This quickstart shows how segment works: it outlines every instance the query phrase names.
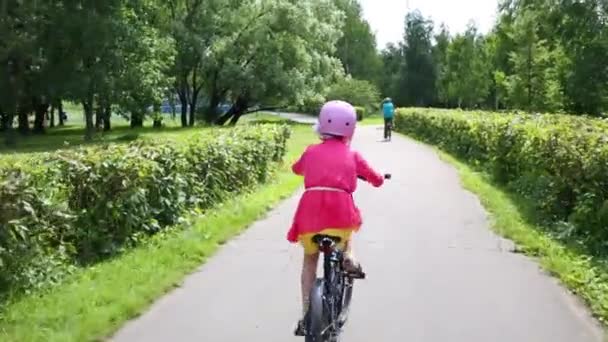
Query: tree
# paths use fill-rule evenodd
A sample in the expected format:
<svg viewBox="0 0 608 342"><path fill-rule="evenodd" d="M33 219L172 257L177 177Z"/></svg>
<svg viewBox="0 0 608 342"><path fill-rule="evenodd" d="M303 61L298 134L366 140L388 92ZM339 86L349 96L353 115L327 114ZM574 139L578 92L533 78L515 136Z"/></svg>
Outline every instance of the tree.
<svg viewBox="0 0 608 342"><path fill-rule="evenodd" d="M233 104L229 111L215 120L217 124L236 123L243 114L264 108L281 106L290 103L300 104L305 99L322 92L341 75L339 60L333 57L336 43L340 35L342 13L329 2L318 0L297 1L247 0L235 4L235 8L227 8L225 14L226 22L222 27L229 28L233 32L217 38L212 46L205 74L213 109L214 102L229 96Z"/></svg>
<svg viewBox="0 0 608 342"><path fill-rule="evenodd" d="M554 5L550 14L553 18L555 36L563 48L563 57L567 62L567 69L563 79L566 101L565 105L570 112L597 115L608 108L608 65L607 61L608 51L608 2L596 0L584 1L561 0L558 7Z"/></svg>
<svg viewBox="0 0 608 342"><path fill-rule="evenodd" d="M435 64L436 82L435 87L437 94L437 99L439 103L446 107L449 105L450 98L448 91L448 49L450 45L451 39L449 32L446 26L442 24L439 34L435 35L435 44L433 47L433 60Z"/></svg>
<svg viewBox="0 0 608 342"><path fill-rule="evenodd" d="M473 107L483 102L489 91L491 73L487 61L485 46L482 37L478 35L477 30L474 25L469 25L465 33L457 35L449 46L447 54L447 91L449 98L455 99L459 107Z"/></svg>
<svg viewBox="0 0 608 342"><path fill-rule="evenodd" d="M378 105L380 98L379 92L376 86L372 83L368 81L354 79L352 78L345 78L345 79L333 85L330 89L326 97L326 100L339 100L346 101L356 106L364 107L370 110Z"/></svg>
<svg viewBox="0 0 608 342"><path fill-rule="evenodd" d="M335 0L337 7L345 13L345 19L342 31L342 36L337 43L337 51L336 56L341 60L346 74L350 74L354 78L378 83L381 69L381 61L376 49L376 39L369 24L363 17L363 13L362 8L358 0Z"/></svg>
<svg viewBox="0 0 608 342"><path fill-rule="evenodd" d="M155 108L159 106L168 89L174 84L174 78L170 73L174 60L173 41L171 37L162 33L160 23L154 22L156 14L160 15L159 7L152 3L143 3L144 7L132 12L126 19L129 26L128 38L124 41L130 43L121 48L123 63L113 85L113 89L109 89L110 96L102 102L102 113L105 124L103 128L109 128L109 123L112 103L116 103L124 114L130 117L131 127L139 127L143 125L144 118L150 107Z"/></svg>
<svg viewBox="0 0 608 342"><path fill-rule="evenodd" d="M429 20L424 18L418 10L407 14L405 21L405 27L404 42L402 47L404 60L403 60L400 84L400 91L396 97L398 104L412 106L426 106L432 104L435 98L435 67L432 55L432 44L431 39L433 28L433 23Z"/></svg>
<svg viewBox="0 0 608 342"><path fill-rule="evenodd" d="M383 97L395 97L399 90L400 72L402 71L403 55L403 50L391 43L381 52L382 68L380 86L380 90Z"/></svg>
<svg viewBox="0 0 608 342"><path fill-rule="evenodd" d="M18 117L19 131L24 134L30 133L28 118L28 114L33 110L34 101L32 94L32 86L38 73L40 60L36 54L36 45L40 23L44 17L40 14L44 13L43 5L33 2L27 2L11 0L5 0L0 7L0 36L4 37L0 41L0 110L1 126L6 133L7 143L13 143L12 131L14 118Z"/></svg>
<svg viewBox="0 0 608 342"><path fill-rule="evenodd" d="M517 44L516 49L511 52L510 60L512 65L513 74L509 76L509 96L510 102L513 106L531 111L554 111L563 108L562 90L558 77L558 68L560 64L560 57L564 55L557 51L551 51L546 40L540 39L537 30L535 12L529 10L517 17L513 29L513 39Z"/></svg>
<svg viewBox="0 0 608 342"><path fill-rule="evenodd" d="M168 29L175 43L174 47L176 54L172 72L174 79L174 87L181 104L181 120L182 126L193 126L196 118L196 111L199 106L199 99L205 85L205 71L209 66L213 42L235 32L234 28L225 26L226 22L226 16L230 15L229 9L235 3L217 0L170 0L165 3L168 12L170 21L168 25Z"/></svg>

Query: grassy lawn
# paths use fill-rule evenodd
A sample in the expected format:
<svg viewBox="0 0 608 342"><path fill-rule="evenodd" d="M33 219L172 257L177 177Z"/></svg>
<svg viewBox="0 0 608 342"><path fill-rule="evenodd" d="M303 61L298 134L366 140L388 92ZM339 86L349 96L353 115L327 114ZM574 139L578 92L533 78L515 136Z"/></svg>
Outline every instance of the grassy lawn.
<svg viewBox="0 0 608 342"><path fill-rule="evenodd" d="M373 114L375 115L372 115L365 117L364 118L361 122L362 125L382 125L384 124L384 120L382 116L378 114Z"/></svg>
<svg viewBox="0 0 608 342"><path fill-rule="evenodd" d="M182 128L177 121L166 120L164 128L152 128L150 119L144 123L145 127L132 129L127 121L115 122L110 132L98 132L93 141L85 142L84 137L84 123L69 122L66 126L48 129L46 134L23 137L17 135L16 146L8 147L3 143L4 137L0 133L0 159L9 155L13 158L17 158L41 152L48 152L60 149L65 149L83 145L95 145L113 143L123 143L139 139L180 139L187 140L193 135L205 130L217 128L195 126L195 127ZM265 113L258 113L245 116L239 121L238 125L244 125L258 122L263 123L273 123L286 122L286 119Z"/></svg>
<svg viewBox="0 0 608 342"><path fill-rule="evenodd" d="M316 140L308 126L294 125L294 133L289 142L286 161L277 171L271 183L261 186L251 193L244 194L199 217L190 217L191 223L154 238L148 243L114 259L80 271L63 284L43 293L29 295L8 303L0 312L0 341L96 341L110 335L126 321L144 311L157 298L178 285L183 278L211 256L223 243L243 230L281 200L295 191L301 185L301 179L290 172L290 162L297 158L307 144Z"/></svg>
<svg viewBox="0 0 608 342"><path fill-rule="evenodd" d="M538 260L542 268L560 280L565 286L584 300L594 315L605 325L608 321L608 260L599 260L574 247L555 239L542 227L535 224L534 212L531 210L532 206L525 200L510 193L494 183L488 175L479 171L465 163L442 151L438 151L442 159L455 166L460 175L463 186L470 191L476 194L485 208L490 213L493 228L497 233L514 241L517 246L516 250Z"/></svg>

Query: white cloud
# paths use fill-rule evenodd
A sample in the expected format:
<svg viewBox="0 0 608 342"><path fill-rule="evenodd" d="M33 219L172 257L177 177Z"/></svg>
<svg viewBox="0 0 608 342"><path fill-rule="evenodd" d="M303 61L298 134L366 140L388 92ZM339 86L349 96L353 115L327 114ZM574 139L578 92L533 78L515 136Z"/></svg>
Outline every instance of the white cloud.
<svg viewBox="0 0 608 342"><path fill-rule="evenodd" d="M496 16L497 0L377 0L360 0L363 8L365 19L367 19L376 35L379 48L383 48L388 42L396 42L401 41L404 29L404 20L408 10L408 1L410 10L419 9L424 16L433 20L437 29L442 22L446 24L452 33L463 32L470 20L475 21L480 31L485 33L491 29L495 21Z"/></svg>

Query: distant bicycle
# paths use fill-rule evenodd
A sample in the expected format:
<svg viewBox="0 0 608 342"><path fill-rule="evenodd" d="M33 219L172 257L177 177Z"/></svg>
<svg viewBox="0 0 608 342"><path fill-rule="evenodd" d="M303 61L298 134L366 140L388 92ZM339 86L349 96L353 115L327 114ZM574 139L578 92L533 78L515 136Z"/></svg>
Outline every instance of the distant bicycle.
<svg viewBox="0 0 608 342"><path fill-rule="evenodd" d="M311 291L309 311L307 317L305 342L337 342L342 329L346 322L352 297L354 281L356 279L365 279L366 275L363 271L348 271L343 268L344 253L335 247L342 241L340 237L319 234L312 237L313 242L319 246L319 250L323 255L323 277L316 280ZM384 179L391 179L391 174L385 174Z"/></svg>
<svg viewBox="0 0 608 342"><path fill-rule="evenodd" d="M385 124L385 139L390 142L392 138L392 136L393 122L391 118L390 120L385 120L387 121Z"/></svg>

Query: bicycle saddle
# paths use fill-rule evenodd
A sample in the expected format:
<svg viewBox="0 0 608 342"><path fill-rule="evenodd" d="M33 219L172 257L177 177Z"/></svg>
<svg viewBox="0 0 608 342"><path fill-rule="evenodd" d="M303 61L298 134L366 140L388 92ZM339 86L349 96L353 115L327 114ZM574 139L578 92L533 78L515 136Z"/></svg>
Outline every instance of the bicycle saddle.
<svg viewBox="0 0 608 342"><path fill-rule="evenodd" d="M312 241L316 244L336 244L340 243L342 239L340 237L327 235L321 234L317 234L312 237Z"/></svg>

